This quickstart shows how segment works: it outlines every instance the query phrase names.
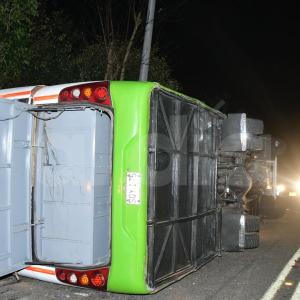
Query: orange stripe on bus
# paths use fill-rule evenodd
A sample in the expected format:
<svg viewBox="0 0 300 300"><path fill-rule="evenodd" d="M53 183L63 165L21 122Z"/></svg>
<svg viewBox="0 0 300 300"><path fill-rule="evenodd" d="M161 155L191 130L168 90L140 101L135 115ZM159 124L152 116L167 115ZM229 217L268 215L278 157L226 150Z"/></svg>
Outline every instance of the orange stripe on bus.
<svg viewBox="0 0 300 300"><path fill-rule="evenodd" d="M8 97L13 97L17 96L30 95L31 93L31 91L23 91L21 92L10 93L4 94L0 94L0 97L5 97L3 98Z"/></svg>
<svg viewBox="0 0 300 300"><path fill-rule="evenodd" d="M57 93L56 95L39 96L36 97L35 96L33 100L35 101L48 100L55 98L59 98L58 97Z"/></svg>
<svg viewBox="0 0 300 300"><path fill-rule="evenodd" d="M47 269L45 269L38 267L30 266L25 269L27 270L37 272L50 275L55 275L55 271Z"/></svg>

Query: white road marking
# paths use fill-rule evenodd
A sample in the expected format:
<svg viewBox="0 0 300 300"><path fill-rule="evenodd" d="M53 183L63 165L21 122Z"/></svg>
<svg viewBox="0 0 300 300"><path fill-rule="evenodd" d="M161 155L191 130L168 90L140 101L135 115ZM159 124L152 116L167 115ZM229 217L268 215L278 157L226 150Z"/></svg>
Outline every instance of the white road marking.
<svg viewBox="0 0 300 300"><path fill-rule="evenodd" d="M299 300L300 298L300 282L297 287L292 296L291 300Z"/></svg>
<svg viewBox="0 0 300 300"><path fill-rule="evenodd" d="M272 284L261 299L262 300L271 300L276 294L279 289L283 283L285 279L294 265L296 260L300 257L300 247L285 266L274 282ZM294 298L298 300L300 299L299 297L298 297L299 298ZM298 285L297 290L299 287Z"/></svg>

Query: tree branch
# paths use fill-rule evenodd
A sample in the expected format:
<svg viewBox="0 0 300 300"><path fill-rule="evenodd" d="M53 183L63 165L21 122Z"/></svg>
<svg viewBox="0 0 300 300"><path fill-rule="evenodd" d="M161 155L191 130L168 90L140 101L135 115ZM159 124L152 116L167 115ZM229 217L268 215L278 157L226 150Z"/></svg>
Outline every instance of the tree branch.
<svg viewBox="0 0 300 300"><path fill-rule="evenodd" d="M138 14L137 15L134 11L134 19L135 23L134 28L127 46L125 54L123 59L121 72L120 76L120 80L124 80L125 76L127 62L129 57L132 46L136 36L136 34L141 24L142 20L141 15L142 17L142 13L140 10Z"/></svg>

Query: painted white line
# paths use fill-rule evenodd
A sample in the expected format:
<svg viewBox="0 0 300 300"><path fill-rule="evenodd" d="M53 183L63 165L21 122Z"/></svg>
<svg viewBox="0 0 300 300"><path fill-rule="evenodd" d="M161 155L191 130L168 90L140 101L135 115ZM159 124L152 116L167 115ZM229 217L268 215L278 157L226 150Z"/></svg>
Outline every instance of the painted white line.
<svg viewBox="0 0 300 300"><path fill-rule="evenodd" d="M297 287L292 296L291 300L299 300L300 298L300 282Z"/></svg>
<svg viewBox="0 0 300 300"><path fill-rule="evenodd" d="M285 279L294 265L296 260L300 257L300 247L285 266L281 272L273 283L269 288L261 299L262 300L271 300L276 294L279 289L283 283ZM298 300L300 299L298 298L297 298Z"/></svg>

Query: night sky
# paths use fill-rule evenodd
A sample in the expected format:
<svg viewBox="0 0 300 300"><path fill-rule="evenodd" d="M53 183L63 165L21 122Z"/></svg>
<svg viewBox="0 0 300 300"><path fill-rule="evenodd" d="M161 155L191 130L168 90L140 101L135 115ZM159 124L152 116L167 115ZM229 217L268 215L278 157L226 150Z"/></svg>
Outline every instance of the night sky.
<svg viewBox="0 0 300 300"><path fill-rule="evenodd" d="M300 175L300 118L300 22L299 9L288 1L276 5L274 1L236 0L219 1L191 0L157 0L157 8L154 35L154 42L159 44L162 54L166 56L173 71L173 77L179 81L183 93L197 98L213 106L222 99L227 102L223 112L246 112L248 116L263 119L265 123L266 132L283 139L286 144L286 150L280 161L280 172L292 176ZM84 24L82 12L82 5L93 1L51 1L63 9L75 19L82 19L76 24Z"/></svg>
<svg viewBox="0 0 300 300"><path fill-rule="evenodd" d="M286 149L280 160L280 172L282 176L300 177L300 45L300 13L296 6L289 5L290 1L279 4L273 4L276 2L243 0L244 1L223 1L216 5L213 1L187 1L178 13L178 19L174 18L169 22L165 34L160 31L161 41L168 38L172 39L173 46L167 54L174 69L174 75L182 85L184 92L206 101L213 105L222 99L226 101L225 112L245 112L251 117L264 119L266 132L270 133L284 140L286 145Z"/></svg>

